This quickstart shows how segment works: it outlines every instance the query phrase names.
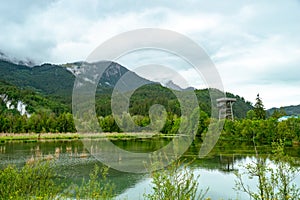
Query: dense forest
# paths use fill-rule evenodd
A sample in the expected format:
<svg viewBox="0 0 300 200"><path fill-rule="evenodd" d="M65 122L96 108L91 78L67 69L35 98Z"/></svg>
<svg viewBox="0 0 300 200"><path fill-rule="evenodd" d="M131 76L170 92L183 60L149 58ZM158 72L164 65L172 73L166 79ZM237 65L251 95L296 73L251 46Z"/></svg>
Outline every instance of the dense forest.
<svg viewBox="0 0 300 200"><path fill-rule="evenodd" d="M5 94L15 109L9 109L4 99L0 99L0 132L21 133L34 132L38 133L43 132L75 132L76 130L74 126L73 117L70 110L71 105L58 101L52 96L47 96L29 89L21 89L1 80L0 87L1 94ZM176 133L177 127L180 123L180 118L181 114L180 105L174 93L169 89L157 84L149 84L137 89L130 98L129 112L132 118L137 125L142 127L146 126L150 123L149 112L150 107L155 104L159 104L165 107L168 115L165 125L161 131L163 133ZM103 131L110 132L121 132L114 119L111 112L111 90L106 88L105 92L96 94L96 110L100 125ZM200 119L202 123L209 118L211 114L211 106L210 104L209 89L197 90L195 92L199 102L199 106L201 110ZM246 104L242 98L229 94L229 96L233 96L237 98L237 104L243 106L236 106L235 113L237 118L244 118L246 111L252 108L249 102ZM22 115L16 109L18 101L22 101L26 106L29 115ZM128 116L124 115L121 120L124 124L128 120ZM206 128L201 128L201 130Z"/></svg>

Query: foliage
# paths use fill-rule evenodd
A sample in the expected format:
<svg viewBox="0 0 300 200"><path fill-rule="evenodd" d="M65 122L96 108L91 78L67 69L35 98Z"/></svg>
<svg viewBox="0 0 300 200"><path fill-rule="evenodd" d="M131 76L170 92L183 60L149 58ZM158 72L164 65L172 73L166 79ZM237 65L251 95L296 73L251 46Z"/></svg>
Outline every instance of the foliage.
<svg viewBox="0 0 300 200"><path fill-rule="evenodd" d="M67 132L76 132L76 131L72 114L68 113L63 113L56 115L53 113L44 113L36 113L32 114L29 118L25 116L9 114L0 114L0 132L9 133L51 133L62 132L60 133Z"/></svg>
<svg viewBox="0 0 300 200"><path fill-rule="evenodd" d="M56 176L55 171L50 167L49 163L35 163L33 164L26 164L23 168L19 170L16 166L9 166L4 169L0 171L0 199L54 199L58 195L61 190L61 186L55 184L54 180Z"/></svg>
<svg viewBox="0 0 300 200"><path fill-rule="evenodd" d="M100 169L99 166L95 165L93 172L90 173L90 177L87 181L83 179L83 180L80 186L76 185L73 186L75 191L75 195L76 199L102 199L100 200L108 199L112 199L114 196L114 190L115 186L107 180L107 176L109 168L108 167L104 167ZM99 180L99 176L101 176L101 180Z"/></svg>
<svg viewBox="0 0 300 200"><path fill-rule="evenodd" d="M192 170L188 169L188 164L182 165L181 161L175 161L174 163L165 168L161 170L152 172L153 193L144 195L145 199L154 200L188 200L186 199L193 200L199 200L204 199L205 194L207 193L208 189L204 191L198 189L199 185L198 181L200 176L195 177Z"/></svg>
<svg viewBox="0 0 300 200"><path fill-rule="evenodd" d="M278 109L275 109L272 114L271 117L278 119L279 118L283 116L287 115L284 109L282 108Z"/></svg>
<svg viewBox="0 0 300 200"><path fill-rule="evenodd" d="M244 119L232 121L226 120L224 126L222 135L225 137L232 137L240 140L251 141L254 137L254 140L262 143L269 144L275 141L282 140L284 139L286 143L292 143L292 141L299 141L300 135L300 119L295 118L291 118L287 120L279 122L277 119L273 118L262 120L254 119L252 120L248 119Z"/></svg>
<svg viewBox="0 0 300 200"><path fill-rule="evenodd" d="M48 112L48 113L52 112L56 114L59 114L68 111L69 113L70 109L71 108L64 104L59 102L55 99L50 98L42 95L37 92L33 91L32 89L24 88L20 88L3 81L0 80L0 95L6 95L9 101L10 100L16 109L18 103L16 102L21 101L26 105L26 109L30 114L38 112ZM1 98L0 101L1 105L0 113L7 112L9 112Z"/></svg>
<svg viewBox="0 0 300 200"><path fill-rule="evenodd" d="M256 114L255 114L254 110L249 110L246 115L246 118L252 120L254 120L256 118Z"/></svg>
<svg viewBox="0 0 300 200"><path fill-rule="evenodd" d="M210 123L210 119L208 115L204 111L200 111L199 121L198 124L197 135L200 136L204 133L206 133L208 131L208 127Z"/></svg>
<svg viewBox="0 0 300 200"><path fill-rule="evenodd" d="M100 127L101 127L103 132L121 132L121 131L117 124L112 115L109 115L105 117L99 117L98 122L99 120Z"/></svg>
<svg viewBox="0 0 300 200"><path fill-rule="evenodd" d="M280 111L279 112L284 114L285 115L291 115L289 116L293 115L295 116L300 115L300 105L293 105L289 106L286 106L278 108L272 108L268 110L269 115L272 116L274 115L272 114L276 111Z"/></svg>
<svg viewBox="0 0 300 200"><path fill-rule="evenodd" d="M276 118L269 118L264 120L260 120L253 118L255 119L241 119L233 121L229 120L225 120L222 136L225 137L234 138L239 140L252 141L253 137L257 141L263 143L270 144L274 141L277 141L284 138L286 142L290 143L293 141L299 141L300 137L300 118L291 118L284 121L278 122ZM41 133L76 132L74 121L71 113L64 113L58 114L42 112L33 114L29 117L11 113L4 113L0 114L0 132L5 133ZM165 122L162 121L158 123L165 123L160 133L169 134L177 134L179 127L185 123L182 117L168 113L167 118ZM99 124L104 132L122 132L112 115L98 118ZM205 112L200 111L197 134L198 137L203 137L207 131L210 123L213 119L209 118ZM148 116L136 115L131 117L135 124L143 128L142 130L147 130L146 126L150 124L150 119ZM128 123L129 117L131 116L125 115L120 118L122 124ZM140 129L136 129L138 132Z"/></svg>
<svg viewBox="0 0 300 200"><path fill-rule="evenodd" d="M248 164L244 167L246 173L240 174L241 173L236 173L237 178L236 183L236 190L242 191L248 194L252 198L256 200L273 200L277 199L288 200L296 200L300 195L300 189L293 182L296 176L300 169L293 165L294 160L284 153L284 144L281 140L277 143L273 143L274 147L274 154L271 158L272 162L276 165L272 167L269 163L267 159L256 155L256 160ZM245 175L252 179L254 177L258 181L257 186L257 190L252 189L246 185L243 179L243 175Z"/></svg>
<svg viewBox="0 0 300 200"><path fill-rule="evenodd" d="M296 162L293 158L287 155L284 151L284 142L280 140L279 142L275 143L273 143L273 160L277 167L278 168L274 170L271 172L276 174L275 179L275 184L278 185L278 199L298 199L300 195L300 189L293 181L296 177L300 171L299 167L295 166Z"/></svg>
<svg viewBox="0 0 300 200"><path fill-rule="evenodd" d="M259 95L260 94L257 94L256 101L255 106L254 104L254 109L255 115L257 119L265 119L266 117L266 111L265 111L263 103Z"/></svg>
<svg viewBox="0 0 300 200"><path fill-rule="evenodd" d="M16 166L8 166L0 171L0 199L15 199L19 200L28 199L68 199L72 198L81 199L112 199L114 196L114 185L109 182L106 178L108 173L108 167L99 168L96 164L94 170L90 174L89 180L83 180L81 185L71 184L68 190L63 190L67 183L59 183L57 175L51 163L39 161L34 163L27 164L19 170Z"/></svg>

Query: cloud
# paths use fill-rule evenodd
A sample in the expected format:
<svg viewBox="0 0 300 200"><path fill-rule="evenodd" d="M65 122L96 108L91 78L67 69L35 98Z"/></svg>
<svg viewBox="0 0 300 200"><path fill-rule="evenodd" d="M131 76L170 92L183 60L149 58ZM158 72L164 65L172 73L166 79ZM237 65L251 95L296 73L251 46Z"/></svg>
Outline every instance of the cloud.
<svg viewBox="0 0 300 200"><path fill-rule="evenodd" d="M1 16L0 21L1 24L19 24L19 25L23 24L26 20L28 16L33 15L34 15L41 10L48 7L48 5L52 3L53 1L54 0L45 1L35 0L21 1L15 0L11 0L1 4L0 9Z"/></svg>
<svg viewBox="0 0 300 200"><path fill-rule="evenodd" d="M298 101L300 105L300 97L296 93L299 84L300 44L299 27L300 13L300 2L295 0L270 2L266 0L260 1L240 0L218 1L191 0L181 1L157 0L148 1L120 0L107 1L89 0L63 0L41 1L37 0L19 1L13 0L0 5L0 24L1 28L0 43L0 50L14 57L22 59L30 58L40 62L62 63L83 60L102 42L120 33L134 29L148 27L170 29L186 35L202 46L213 60L220 73L226 90L237 93L250 101L255 98L257 91L266 99L266 107L274 106L279 104L275 88L281 88L280 92L287 98L279 100L287 105ZM198 87L202 85L194 75L193 70L184 68L180 71L181 63L168 57L167 61ZM131 65L134 60L124 62Z"/></svg>

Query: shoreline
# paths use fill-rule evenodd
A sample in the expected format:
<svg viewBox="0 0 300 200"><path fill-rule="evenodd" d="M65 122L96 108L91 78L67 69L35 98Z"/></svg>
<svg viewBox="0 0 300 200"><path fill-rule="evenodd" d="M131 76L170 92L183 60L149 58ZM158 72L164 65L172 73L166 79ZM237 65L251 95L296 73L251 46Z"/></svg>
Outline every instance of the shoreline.
<svg viewBox="0 0 300 200"><path fill-rule="evenodd" d="M142 132L131 133L125 132L127 133L120 133L115 132L111 133L85 133L87 134L79 133L0 133L0 142L13 141L34 141L57 140L73 140L89 138L103 138L118 139L123 138L121 139L132 138L148 138L152 137L156 135L161 135L160 133Z"/></svg>

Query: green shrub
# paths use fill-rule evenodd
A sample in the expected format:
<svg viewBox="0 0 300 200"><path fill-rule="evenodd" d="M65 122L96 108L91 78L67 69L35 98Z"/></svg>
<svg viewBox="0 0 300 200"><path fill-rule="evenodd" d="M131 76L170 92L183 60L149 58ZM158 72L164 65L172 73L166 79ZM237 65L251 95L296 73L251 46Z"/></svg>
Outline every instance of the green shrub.
<svg viewBox="0 0 300 200"><path fill-rule="evenodd" d="M38 162L33 164L27 164L21 169L19 169L15 166L11 166L11 165L0 171L0 199L54 199L58 195L61 190L61 187L55 184L54 180L56 175L53 169L49 165L49 163L42 163Z"/></svg>
<svg viewBox="0 0 300 200"><path fill-rule="evenodd" d="M300 193L300 189L293 181L300 171L298 167L294 165L294 159L285 154L284 149L284 142L280 141L276 143L273 143L273 156L271 157L272 161L275 165L275 167L269 166L266 159L256 155L256 160L253 162L248 164L244 167L245 171L243 174L239 173L235 173L237 177L235 189L244 192L248 194L251 199L258 200L274 200L278 199L287 200L299 200ZM244 175L251 179L255 177L257 178L257 190L252 189L246 184L242 177Z"/></svg>
<svg viewBox="0 0 300 200"><path fill-rule="evenodd" d="M198 182L199 176L195 177L192 170L188 169L188 164L183 164L179 161L175 161L174 163L165 168L161 170L152 172L153 193L144 195L145 198L151 200L203 200L208 190L207 188L204 192L203 190L198 190L199 184Z"/></svg>
<svg viewBox="0 0 300 200"><path fill-rule="evenodd" d="M76 185L73 185L76 199L97 199L106 200L111 199L115 196L114 191L115 186L110 182L107 180L107 176L109 168L108 167L104 167L100 169L99 166L95 165L94 169L90 174L89 180L87 182L84 178L80 186ZM99 180L99 175L101 178L101 180Z"/></svg>

